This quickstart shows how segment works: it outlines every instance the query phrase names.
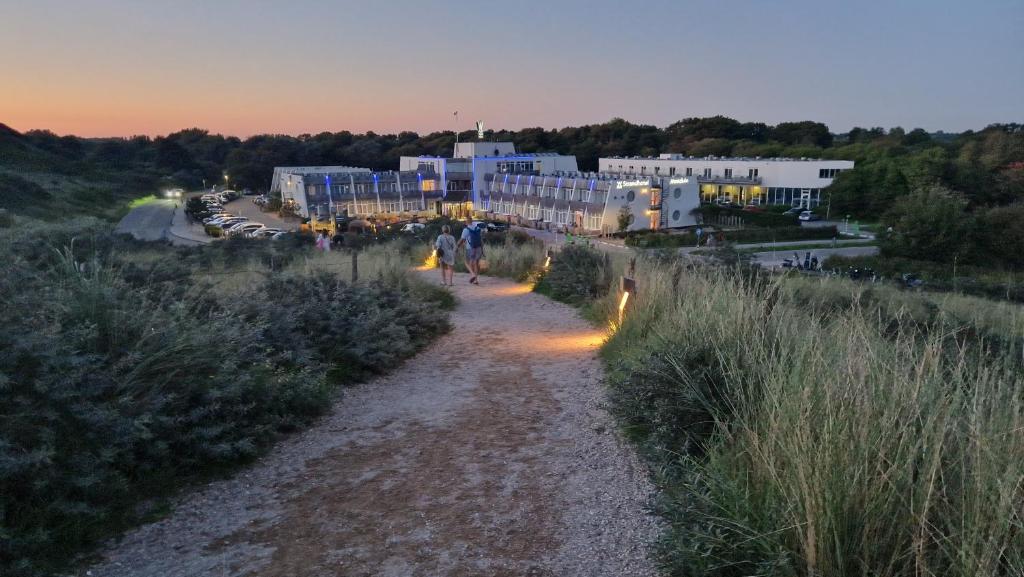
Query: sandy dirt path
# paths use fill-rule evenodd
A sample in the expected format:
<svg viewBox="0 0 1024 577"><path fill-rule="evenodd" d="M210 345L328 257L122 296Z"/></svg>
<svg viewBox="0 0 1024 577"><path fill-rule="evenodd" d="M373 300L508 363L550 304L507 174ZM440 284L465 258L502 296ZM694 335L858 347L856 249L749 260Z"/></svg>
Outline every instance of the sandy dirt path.
<svg viewBox="0 0 1024 577"><path fill-rule="evenodd" d="M555 576L653 576L647 549L657 533L656 520L645 511L652 493L641 464L617 432L603 406L602 367L595 355L604 335L579 318L574 309L529 292L526 286L487 277L479 287L467 284L465 275L457 275L455 290L461 306L452 314L454 330L389 375L348 390L329 415L311 429L284 440L258 463L229 480L214 482L182 497L169 517L131 532L105 550L102 562L87 569L91 576Z"/></svg>

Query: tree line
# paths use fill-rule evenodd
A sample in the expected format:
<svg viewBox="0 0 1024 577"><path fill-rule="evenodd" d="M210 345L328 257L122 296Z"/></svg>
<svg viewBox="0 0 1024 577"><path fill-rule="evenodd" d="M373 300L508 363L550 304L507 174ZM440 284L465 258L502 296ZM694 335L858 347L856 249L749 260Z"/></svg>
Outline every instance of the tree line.
<svg viewBox="0 0 1024 577"><path fill-rule="evenodd" d="M616 118L605 123L557 129L529 128L486 132L485 139L513 141L522 152L556 152L575 155L582 170L596 170L599 156L653 156L668 151L696 156L795 157L855 160L856 168L841 174L825 195L832 213L871 219L879 219L902 197L925 186L940 185L963 196L968 209L1014 204L1024 198L1024 127L1020 124L993 124L983 129L955 134L931 133L919 128L854 128L847 133L833 134L825 124L813 121L787 122L771 125L717 116L685 119L661 128ZM397 169L401 155L450 155L457 136L452 130L421 135L407 130L396 134L333 132L297 135L258 135L242 139L193 128L154 138L146 137L87 139L35 130L20 134L0 124L0 151L8 161L48 159L58 172L78 174L101 171L133 174L132 184L173 185L191 188L223 182L226 174L232 187L266 190L275 165L351 165L378 170ZM457 137L463 141L475 139L475 131L463 131Z"/></svg>

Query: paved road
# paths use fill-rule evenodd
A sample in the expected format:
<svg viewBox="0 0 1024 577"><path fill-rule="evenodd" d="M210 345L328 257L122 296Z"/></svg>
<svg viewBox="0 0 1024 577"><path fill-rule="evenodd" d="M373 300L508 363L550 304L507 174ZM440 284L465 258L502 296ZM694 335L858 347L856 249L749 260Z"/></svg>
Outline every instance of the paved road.
<svg viewBox="0 0 1024 577"><path fill-rule="evenodd" d="M832 249L810 249L812 256L816 256L820 261L829 256L865 256L877 254L879 248L875 246L869 246L865 247L852 247ZM781 267L783 259L793 257L793 252L796 252L802 260L808 250L799 251L791 251L773 251L754 253L753 256L754 260L764 267L770 268Z"/></svg>
<svg viewBox="0 0 1024 577"><path fill-rule="evenodd" d="M175 211L175 203L170 200L161 199L145 204L134 209L124 216L117 226L114 232L132 235L135 239L148 241L163 240L167 238L167 230L171 223L172 217ZM179 205L177 211L183 210Z"/></svg>

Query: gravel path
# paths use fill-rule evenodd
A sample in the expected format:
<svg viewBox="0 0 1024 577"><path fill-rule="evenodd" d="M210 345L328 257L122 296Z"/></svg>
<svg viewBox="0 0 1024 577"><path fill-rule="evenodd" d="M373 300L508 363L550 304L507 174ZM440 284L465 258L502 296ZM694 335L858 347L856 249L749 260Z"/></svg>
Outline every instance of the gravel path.
<svg viewBox="0 0 1024 577"><path fill-rule="evenodd" d="M604 336L578 317L575 311L508 281L484 277L482 287L468 285L464 274L456 277L459 307L453 314L454 331L387 376L348 390L331 414L310 430L286 439L257 464L229 480L212 483L182 497L170 517L135 530L103 552L103 561L87 570L91 576L487 576L643 576L656 574L646 552L658 531L657 521L645 509L653 492L639 459L617 433L611 418L603 408L602 368L595 354Z"/></svg>

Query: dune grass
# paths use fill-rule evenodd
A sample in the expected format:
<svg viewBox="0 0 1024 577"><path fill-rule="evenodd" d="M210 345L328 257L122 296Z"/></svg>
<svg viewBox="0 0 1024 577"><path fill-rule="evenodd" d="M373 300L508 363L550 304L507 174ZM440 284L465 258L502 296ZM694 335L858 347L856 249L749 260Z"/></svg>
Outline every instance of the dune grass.
<svg viewBox="0 0 1024 577"><path fill-rule="evenodd" d="M661 546L661 559L670 575L894 575L1024 575L1024 360L1021 347L1022 314L1019 307L964 297L918 294L836 280L772 279L750 274L647 262L638 267L638 291L624 321L605 346L614 408L627 434L642 446L662 491L661 509L670 526ZM595 304L613 324L618 296L613 291Z"/></svg>

